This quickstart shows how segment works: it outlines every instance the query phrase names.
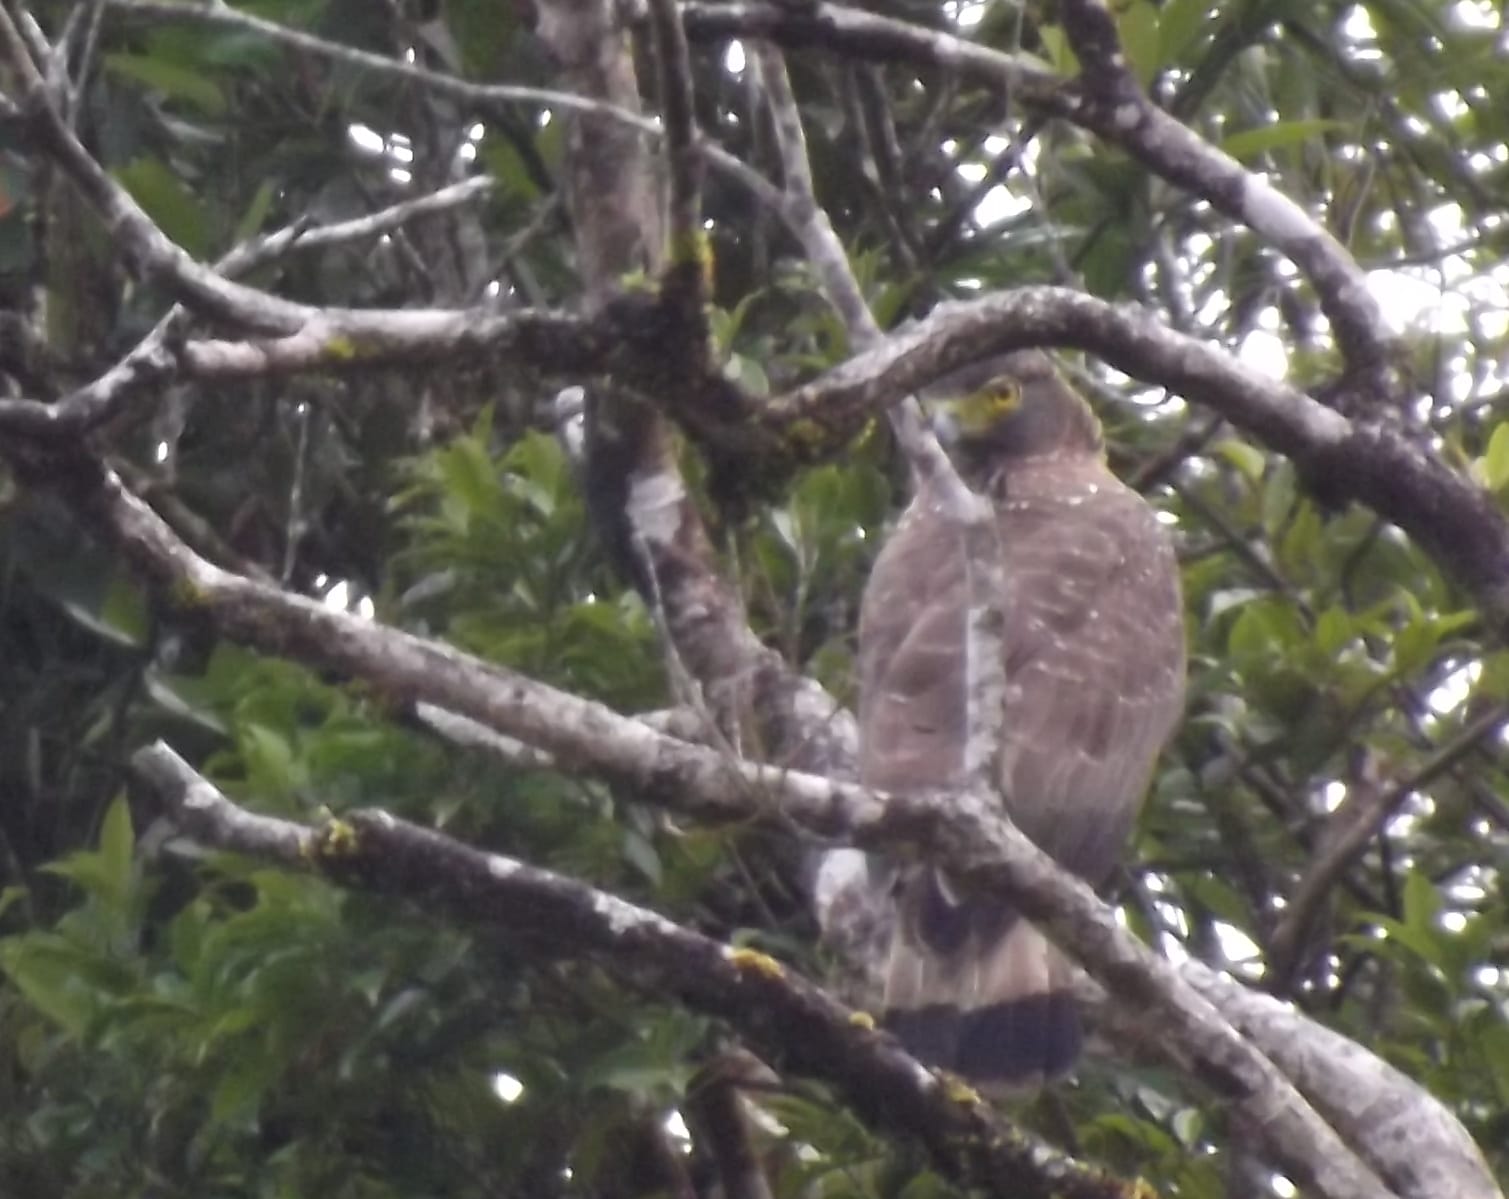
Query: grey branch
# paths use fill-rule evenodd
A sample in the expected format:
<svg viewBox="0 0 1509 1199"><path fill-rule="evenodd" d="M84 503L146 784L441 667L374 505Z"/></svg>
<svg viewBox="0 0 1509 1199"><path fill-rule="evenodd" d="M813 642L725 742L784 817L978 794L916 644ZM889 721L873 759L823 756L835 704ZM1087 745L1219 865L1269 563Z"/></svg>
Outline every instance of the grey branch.
<svg viewBox="0 0 1509 1199"><path fill-rule="evenodd" d="M44 437L73 437L88 432L113 416L126 401L158 384L186 374L178 352L187 310L176 304L136 346L96 379L49 404L31 399L0 398L0 425ZM410 221L467 204L495 190L494 180L478 177L391 206L359 218L322 225L298 223L257 238L223 256L214 269L228 279L285 256L377 237Z"/></svg>
<svg viewBox="0 0 1509 1199"><path fill-rule="evenodd" d="M1315 288L1320 304L1336 331L1338 344L1349 365L1365 371L1374 386L1392 390L1389 363L1393 350L1380 307L1369 290L1365 274L1345 247L1312 215L1153 103L1136 81L1123 56L1114 19L1102 0L1063 0L1064 29L1081 64L1079 111L1071 118L1122 146L1162 177L1203 198L1273 243L1291 259Z"/></svg>
<svg viewBox="0 0 1509 1199"><path fill-rule="evenodd" d="M770 1061L831 1083L876 1129L920 1140L945 1175L998 1195L1110 1199L1126 1194L1125 1183L1068 1157L1020 1128L1010 1126L966 1089L959 1093L905 1054L894 1040L790 970L761 954L733 949L603 891L498 854L490 854L378 811L355 812L317 829L251 813L234 804L161 742L136 752L132 766L164 797L192 838L206 846L318 869L346 885L403 896L449 919L485 924L526 948L548 943L553 957L564 949L597 959L631 985L723 1019Z"/></svg>

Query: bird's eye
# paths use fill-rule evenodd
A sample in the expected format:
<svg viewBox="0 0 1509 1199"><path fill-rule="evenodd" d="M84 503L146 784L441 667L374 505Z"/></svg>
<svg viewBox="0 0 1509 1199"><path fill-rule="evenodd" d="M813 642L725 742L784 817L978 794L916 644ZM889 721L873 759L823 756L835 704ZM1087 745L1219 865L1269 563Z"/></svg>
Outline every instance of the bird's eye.
<svg viewBox="0 0 1509 1199"><path fill-rule="evenodd" d="M982 398L988 406L995 414L1004 415L1012 411L1021 403L1021 388L1016 380L1009 378L999 378L992 381L985 387Z"/></svg>
<svg viewBox="0 0 1509 1199"><path fill-rule="evenodd" d="M994 422L1016 411L1022 402L1022 385L1015 380L1002 377L1002 379L992 379L976 394L976 401L979 405L979 416L987 422Z"/></svg>

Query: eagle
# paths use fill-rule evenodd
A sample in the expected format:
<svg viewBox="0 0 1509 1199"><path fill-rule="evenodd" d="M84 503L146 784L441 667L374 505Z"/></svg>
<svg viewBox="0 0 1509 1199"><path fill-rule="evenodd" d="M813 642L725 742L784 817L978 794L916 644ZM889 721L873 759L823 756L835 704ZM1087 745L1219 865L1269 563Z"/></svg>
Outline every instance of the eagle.
<svg viewBox="0 0 1509 1199"><path fill-rule="evenodd" d="M925 396L961 478L994 506L1005 576L1003 647L1006 692L999 774L999 797L1012 822L1059 863L1097 887L1106 880L1124 849L1155 765L1183 710L1186 654L1179 571L1168 533L1148 503L1111 473L1095 413L1041 351L1020 351L979 364L943 381L947 396ZM998 896L970 896L939 870L923 864L885 866L871 861L865 882L883 889L890 912L867 929L885 1023L919 1059L984 1084L1029 1086L1067 1072L1079 1054L1082 1037L1068 961ZM967 719L966 586L963 536L932 485L923 482L877 558L862 599L858 638L860 782L888 792L938 791L962 783Z"/></svg>

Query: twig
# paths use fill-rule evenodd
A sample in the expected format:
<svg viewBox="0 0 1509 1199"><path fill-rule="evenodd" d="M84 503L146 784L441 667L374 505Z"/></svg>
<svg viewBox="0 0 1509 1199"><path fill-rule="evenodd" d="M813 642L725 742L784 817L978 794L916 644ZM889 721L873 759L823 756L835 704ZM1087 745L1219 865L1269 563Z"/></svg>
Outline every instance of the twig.
<svg viewBox="0 0 1509 1199"><path fill-rule="evenodd" d="M257 16L245 10L207 0L180 3L175 0L110 0L110 9L121 15L150 17L154 23L185 23L202 24L254 34L278 45L331 62L339 63L390 80L412 84L457 102L468 111L488 111L524 103L594 115L627 124L656 137L663 133L655 121L614 104L571 92L513 84L477 84L383 55L339 43Z"/></svg>
<svg viewBox="0 0 1509 1199"><path fill-rule="evenodd" d="M670 269L683 269L690 289L689 298L698 311L705 297L703 233L700 223L701 179L704 162L698 152L691 65L687 41L675 0L649 0L650 23L653 31L659 69L659 90L664 122L669 185L668 221Z"/></svg>
<svg viewBox="0 0 1509 1199"><path fill-rule="evenodd" d="M1346 799L1334 811L1321 838L1319 848L1293 892L1268 945L1268 956L1280 994L1296 970L1299 952L1323 902L1345 870L1353 863L1385 822L1409 796L1455 766L1459 760L1505 726L1509 710L1496 703L1429 755L1409 776L1386 787L1365 777L1351 783Z"/></svg>
<svg viewBox="0 0 1509 1199"><path fill-rule="evenodd" d="M496 180L479 175L362 216L322 225L297 222L275 232L255 238L222 258L216 265L222 273L233 276L243 274L270 261L289 255L374 239L420 218L447 212L478 201L496 192Z"/></svg>

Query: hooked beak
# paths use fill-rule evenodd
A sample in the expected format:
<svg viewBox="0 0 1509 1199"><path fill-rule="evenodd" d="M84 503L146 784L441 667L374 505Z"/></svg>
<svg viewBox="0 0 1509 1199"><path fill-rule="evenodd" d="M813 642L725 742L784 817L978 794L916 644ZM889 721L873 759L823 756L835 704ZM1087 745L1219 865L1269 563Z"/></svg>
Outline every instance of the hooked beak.
<svg viewBox="0 0 1509 1199"><path fill-rule="evenodd" d="M928 403L929 422L936 437L945 448L951 448L957 445L961 436L961 429L957 411L958 403L954 400L933 400Z"/></svg>

